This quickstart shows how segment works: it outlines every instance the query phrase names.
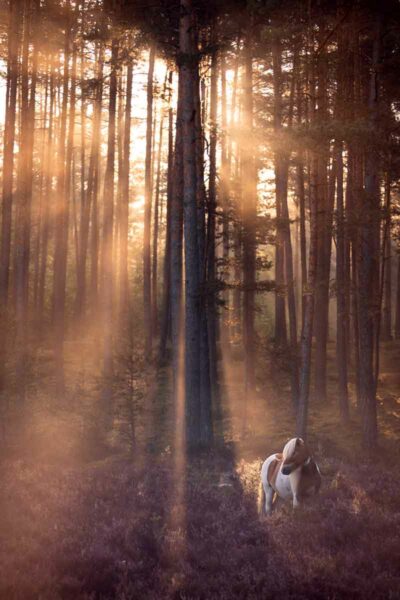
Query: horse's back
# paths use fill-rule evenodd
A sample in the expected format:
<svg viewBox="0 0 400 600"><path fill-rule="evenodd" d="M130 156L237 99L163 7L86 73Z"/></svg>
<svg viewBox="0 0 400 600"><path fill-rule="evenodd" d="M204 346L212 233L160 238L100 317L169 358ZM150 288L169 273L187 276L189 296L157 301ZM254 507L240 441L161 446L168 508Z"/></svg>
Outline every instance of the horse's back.
<svg viewBox="0 0 400 600"><path fill-rule="evenodd" d="M264 462L261 469L261 479L264 486L268 485L271 486L271 478L273 474L275 479L281 463L282 459L282 454L276 453L269 456Z"/></svg>

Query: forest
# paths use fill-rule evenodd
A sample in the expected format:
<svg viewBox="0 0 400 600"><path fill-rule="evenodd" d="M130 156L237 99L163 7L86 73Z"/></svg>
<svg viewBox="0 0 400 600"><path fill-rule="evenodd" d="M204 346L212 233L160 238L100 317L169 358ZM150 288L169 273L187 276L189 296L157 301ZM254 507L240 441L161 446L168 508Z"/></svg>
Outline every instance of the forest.
<svg viewBox="0 0 400 600"><path fill-rule="evenodd" d="M0 599L175 600L398 598L400 591L400 89L400 3L395 0L0 0ZM319 493L294 509L290 502L277 502L271 515L260 518L259 493L261 464L295 436L305 440L319 466L322 482Z"/></svg>

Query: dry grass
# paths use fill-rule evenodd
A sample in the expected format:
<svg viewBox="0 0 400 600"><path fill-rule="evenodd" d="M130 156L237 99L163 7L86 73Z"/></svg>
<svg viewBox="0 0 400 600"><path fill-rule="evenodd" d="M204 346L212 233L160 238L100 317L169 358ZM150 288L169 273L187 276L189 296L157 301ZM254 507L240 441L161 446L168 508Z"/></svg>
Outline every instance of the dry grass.
<svg viewBox="0 0 400 600"><path fill-rule="evenodd" d="M257 402L249 399L245 436L240 436L242 407L239 381L234 380L227 385L224 408L226 443L207 455L191 459L183 476L184 499L176 495L175 461L167 440L171 417L163 413L165 435L157 448L145 439L133 457L123 453L98 460L86 455L86 461L79 460L79 444L71 451L72 430L68 430L64 442L57 446L54 430L51 443L59 450L45 452L45 430L39 452L9 457L1 463L0 570L0 597L6 599L164 599L302 598L307 599L371 598L398 599L400 586L400 480L398 474L399 443L398 426L398 387L387 382L380 389L381 448L372 461L360 452L357 417L353 409L351 427L340 428L335 404L311 404L310 439L322 469L323 485L319 498L295 512L288 505L279 506L271 517L261 523L256 512L260 463L270 452L280 450L294 425L286 396L273 397L270 385L260 383ZM69 460L60 460L61 447L68 448ZM387 373L394 373L389 359ZM155 385L155 398L161 392Z"/></svg>

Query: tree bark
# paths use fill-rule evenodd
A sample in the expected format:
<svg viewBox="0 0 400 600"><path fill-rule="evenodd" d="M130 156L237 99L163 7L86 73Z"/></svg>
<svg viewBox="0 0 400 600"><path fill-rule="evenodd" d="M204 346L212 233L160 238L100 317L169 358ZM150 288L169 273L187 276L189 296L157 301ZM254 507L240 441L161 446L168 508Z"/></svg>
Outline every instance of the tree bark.
<svg viewBox="0 0 400 600"><path fill-rule="evenodd" d="M182 288L183 266L182 262L183 254L183 143L183 116L182 112L183 94L183 79L179 76L178 91L178 100L176 124L176 137L174 154L173 175L171 194L171 257L170 261L171 309L171 339L175 403L177 400L180 371L180 353L182 322Z"/></svg>
<svg viewBox="0 0 400 600"><path fill-rule="evenodd" d="M289 318L290 346L291 380L292 401L295 407L297 404L299 388L297 354L297 322L293 264L293 259L288 202L288 180L290 155L280 140L283 134L282 117L282 79L281 50L278 37L274 35L273 46L274 96L274 129L276 137L275 166L276 198L276 203L280 210L280 222L278 226L279 231L278 240L282 240L284 245L284 264L285 268ZM295 68L291 77L295 78ZM288 124L291 125L291 117Z"/></svg>
<svg viewBox="0 0 400 600"><path fill-rule="evenodd" d="M119 251L120 256L119 271L120 299L120 314L123 322L125 322L129 306L128 275L128 242L129 220L129 203L130 199L129 188L130 145L131 135L131 115L132 93L133 71L132 59L130 59L127 68L126 95L124 125L123 148L122 173L121 174L122 192L120 212Z"/></svg>
<svg viewBox="0 0 400 600"><path fill-rule="evenodd" d="M180 43L181 61L179 73L182 84L182 117L183 135L182 139L183 159L183 186L185 257L185 384L186 442L189 448L198 446L200 442L200 353L200 307L199 254L197 216L197 186L196 153L195 108L194 101L197 61L196 50L193 43L194 14L191 0L181 0L182 12L180 26Z"/></svg>
<svg viewBox="0 0 400 600"><path fill-rule="evenodd" d="M18 161L16 198L17 198L15 238L14 245L14 263L17 359L16 378L20 402L25 401L26 385L26 371L28 355L28 320L30 239L33 175L33 156L35 121L35 109L37 74L37 60L38 56L37 39L34 40L30 87L29 91L29 57L32 38L36 38L37 32L37 26L36 19L38 7L37 2L33 5L30 0L25 0L24 9L24 27L21 70L21 88L20 92L21 112L21 122L20 149Z"/></svg>
<svg viewBox="0 0 400 600"><path fill-rule="evenodd" d="M390 173L386 174L385 190L386 202L385 211L386 215L384 228L383 245L382 257L383 285L383 302L382 325L382 332L381 336L383 340L388 341L392 340L392 264L391 241L391 196Z"/></svg>
<svg viewBox="0 0 400 600"><path fill-rule="evenodd" d="M315 395L321 403L326 401L327 393L327 352L328 330L329 299L330 263L331 246L333 198L331 186L334 184L334 177L330 178L331 187L328 183L329 142L324 139L320 142L318 155L317 170L318 176L316 184L319 197L318 202L317 224L318 230L318 258L316 275L315 300L315 318L314 331L316 348L315 355ZM325 53L321 53L316 57L317 63L317 97L318 101L316 115L317 125L321 126L327 119L327 87L328 83L327 64L327 57ZM322 28L321 33L322 38L326 35Z"/></svg>
<svg viewBox="0 0 400 600"><path fill-rule="evenodd" d="M310 196L310 232L309 255L308 280L306 292L305 305L304 320L300 342L300 357L301 361L299 387L299 395L297 415L297 434L305 439L307 432L307 427L311 366L312 343L314 314L315 294L315 285L317 261L318 243L317 213L318 207L318 199L315 187L316 167L314 167L314 184Z"/></svg>
<svg viewBox="0 0 400 600"><path fill-rule="evenodd" d="M11 245L12 225L13 185L14 155L17 97L19 69L18 59L21 13L21 0L16 0L9 3L8 55L7 60L7 76L6 105L4 133L3 174L2 207L1 247L0 268L0 302L3 307L7 304L8 298Z"/></svg>
<svg viewBox="0 0 400 600"><path fill-rule="evenodd" d="M170 324L171 316L171 226L173 182L173 154L174 150L173 145L173 111L171 105L171 96L173 71L169 73L169 89L168 132L168 156L167 179L167 196L166 219L166 234L163 273L163 297L159 357L160 361L165 360L168 338L170 336L171 322Z"/></svg>
<svg viewBox="0 0 400 600"><path fill-rule="evenodd" d="M55 218L55 243L53 289L53 320L54 352L57 390L59 394L63 394L65 385L64 376L64 346L65 324L65 299L66 269L68 246L69 209L69 197L68 193L69 187L68 177L70 167L68 163L71 158L71 141L70 137L73 126L75 111L75 107L72 103L72 93L75 88L76 73L70 71L70 50L72 33L70 19L68 18L65 36L63 81L61 119L59 143L57 159L57 204ZM70 128L67 133L68 101L68 90L70 76L71 81ZM76 51L74 48L74 65L73 70L76 66Z"/></svg>
<svg viewBox="0 0 400 600"><path fill-rule="evenodd" d="M336 146L337 176L337 229L336 274L337 312L337 321L336 326L337 332L336 349L336 353L338 373L338 383L339 405L342 420L346 422L349 416L348 387L348 354L347 317L346 287L345 264L345 230L344 207L343 182L343 146L342 142L338 142Z"/></svg>
<svg viewBox="0 0 400 600"><path fill-rule="evenodd" d="M153 102L153 79L155 59L155 48L152 44L149 54L149 64L147 82L147 118L146 141L145 172L145 203L144 226L143 249L143 291L144 313L145 341L145 353L147 358L150 358L152 350L152 340L153 336L152 325L152 306L151 283L151 221L152 189L152 156Z"/></svg>
<svg viewBox="0 0 400 600"><path fill-rule="evenodd" d="M363 443L370 451L377 445L377 412L375 392L374 369L374 337L376 333L375 311L376 291L375 278L379 270L377 270L376 221L379 216L380 203L379 190L379 155L372 139L365 154L365 170L364 181L365 195L359 227L360 231L360 254L358 258L358 295L359 349L360 371L360 401L362 420ZM377 127L379 100L379 91L378 72L380 59L381 31L380 18L377 14L373 35L372 65L368 103L369 119L372 131L377 131Z"/></svg>
<svg viewBox="0 0 400 600"><path fill-rule="evenodd" d="M243 302L243 336L245 359L245 386L246 394L255 389L255 328L254 324L255 312L256 264L256 242L257 196L257 169L255 161L256 156L253 123L253 59L252 54L253 50L251 29L249 28L247 35L244 54L243 125L245 139L242 144L241 173L243 204L242 210L243 224L242 242L243 246L243 283L244 287Z"/></svg>
<svg viewBox="0 0 400 600"><path fill-rule="evenodd" d="M102 398L106 428L110 421L111 414L113 362L113 261L114 191L115 163L116 119L117 91L117 71L119 48L118 41L115 37L112 41L109 105L108 112L109 117L108 126L107 155L106 168L104 180L103 203L102 262L102 277L101 284L103 331L103 381Z"/></svg>
<svg viewBox="0 0 400 600"><path fill-rule="evenodd" d="M211 423L206 419L204 399L204 364L204 348L200 329L202 321L201 261L201 248L199 236L203 222L199 223L198 190L204 183L198 180L198 139L199 133L197 124L201 122L199 96L199 56L197 46L197 25L191 0L181 0L180 43L179 75L181 79L183 136L182 142L183 156L183 181L185 256L185 386L186 432L186 443L188 448L195 448L211 440Z"/></svg>
<svg viewBox="0 0 400 600"><path fill-rule="evenodd" d="M159 245L158 241L159 235L160 207L161 189L161 163L163 142L164 120L163 107L161 107L160 116L156 173L154 205L154 214L152 260L152 328L154 335L157 335L159 328L158 301L158 261ZM167 78L164 84L164 97L166 89ZM168 71L165 76L168 77Z"/></svg>
<svg viewBox="0 0 400 600"><path fill-rule="evenodd" d="M216 188L217 166L216 162L217 158L217 111L218 57L217 52L214 52L211 59L210 98L209 121L210 119L210 136L209 159L210 163L209 172L208 209L207 236L207 278L205 284L207 288L207 317L209 344L209 357L211 380L211 385L214 395L217 391L218 380L217 365L217 284L216 261L216 222L217 200Z"/></svg>
<svg viewBox="0 0 400 600"><path fill-rule="evenodd" d="M100 160L101 156L100 147L102 102L103 92L103 78L104 44L100 42L98 57L96 79L96 93L94 111L94 117L88 178L88 197L87 218L90 223L91 228L90 245L90 298L91 310L96 316L98 311L98 290L99 268L99 218L98 201L100 181ZM82 299L82 306L84 307L86 285L85 272L86 261L85 246L84 240L81 240L81 250L82 254L81 261L82 278L81 285L83 286Z"/></svg>
<svg viewBox="0 0 400 600"><path fill-rule="evenodd" d="M44 316L46 280L48 257L48 249L53 222L52 215L51 204L53 192L53 187L52 183L54 170L53 145L54 131L55 93L56 93L55 84L55 58L53 54L50 59L50 86L49 93L50 97L47 139L46 149L45 168L44 210L41 234L41 252L39 272L38 295L38 305L37 309L38 319L43 324Z"/></svg>

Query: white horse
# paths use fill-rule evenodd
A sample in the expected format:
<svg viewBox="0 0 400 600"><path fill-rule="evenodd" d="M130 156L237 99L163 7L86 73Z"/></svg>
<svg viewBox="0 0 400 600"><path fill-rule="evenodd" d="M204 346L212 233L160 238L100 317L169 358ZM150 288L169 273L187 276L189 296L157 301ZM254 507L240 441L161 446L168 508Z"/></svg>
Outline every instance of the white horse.
<svg viewBox="0 0 400 600"><path fill-rule="evenodd" d="M292 499L294 509L302 499L318 492L321 484L321 475L318 466L312 457L306 443L300 438L292 438L285 446L282 454L274 454L268 457L263 464L261 471L261 502L260 511L261 515L270 514L273 506L274 494L285 500Z"/></svg>

